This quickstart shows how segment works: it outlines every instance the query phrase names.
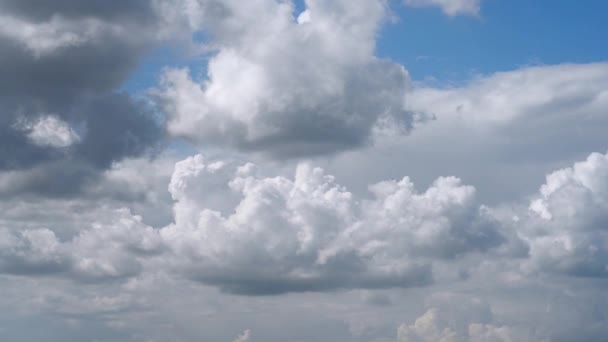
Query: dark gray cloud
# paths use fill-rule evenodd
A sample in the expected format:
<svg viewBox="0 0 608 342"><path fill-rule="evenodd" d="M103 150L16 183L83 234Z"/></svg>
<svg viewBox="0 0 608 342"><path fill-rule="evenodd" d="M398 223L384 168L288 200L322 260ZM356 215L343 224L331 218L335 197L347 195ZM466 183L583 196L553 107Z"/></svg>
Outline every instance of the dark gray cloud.
<svg viewBox="0 0 608 342"><path fill-rule="evenodd" d="M76 0L56 0L51 2L39 0L2 0L0 3L0 9L7 12L20 16L34 19L38 21L50 19L53 15L58 15L70 18L74 18L91 17L105 20L112 19L123 18L130 21L137 20L142 18L151 19L155 18L155 13L151 5L152 1L146 0L126 0L118 2L111 1L97 0L82 1Z"/></svg>
<svg viewBox="0 0 608 342"><path fill-rule="evenodd" d="M20 180L23 191L47 194L67 194L77 192L88 180L95 179L100 171L108 168L112 162L142 154L154 149L163 136L163 127L158 115L141 101L116 91L146 53L158 43L159 17L151 1L108 2L104 1L0 1L0 72L3 76L0 81L0 170L26 170ZM39 132L34 127L36 123L49 117L59 123L60 127L38 126ZM66 140L65 133L71 131L72 138ZM58 147L54 140L63 139ZM15 184L13 193L20 191Z"/></svg>

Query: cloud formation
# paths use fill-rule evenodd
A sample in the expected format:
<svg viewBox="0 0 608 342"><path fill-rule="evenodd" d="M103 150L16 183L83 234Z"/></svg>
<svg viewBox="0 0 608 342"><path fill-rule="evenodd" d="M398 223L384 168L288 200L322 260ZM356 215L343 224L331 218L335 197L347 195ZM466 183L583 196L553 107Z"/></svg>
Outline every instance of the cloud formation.
<svg viewBox="0 0 608 342"><path fill-rule="evenodd" d="M476 77L458 86L438 88L411 82L405 67L376 53L376 44L395 6L436 7L448 15L480 16L480 1L406 0L305 0L175 0L77 1L0 0L0 199L0 308L0 340L101 340L124 341L248 341L252 339L267 341L587 341L608 340L608 296L605 291L608 272L608 154L589 152L606 150L608 67L606 63L533 66ZM152 74L169 49L185 58L156 74L160 83L148 92L124 85L136 71ZM432 300L445 291L453 291L441 300ZM196 65L190 70L174 65Z"/></svg>
<svg viewBox="0 0 608 342"><path fill-rule="evenodd" d="M608 223L608 155L593 153L585 161L577 163L572 167L556 171L548 175L538 194L529 206L530 215L520 224L522 233L530 243L531 260L527 267L537 270L560 273L583 277L608 277L608 235L605 228Z"/></svg>
<svg viewBox="0 0 608 342"><path fill-rule="evenodd" d="M163 137L161 123L152 110L141 101L116 91L147 52L162 41L158 15L152 2L130 1L119 4L106 4L96 1L84 4L76 1L62 1L50 6L31 1L0 1L0 48L3 52L0 58L0 72L3 76L0 82L0 145L8 147L0 149L0 170L22 170L34 167L40 169L48 167L61 163L71 173L87 172L87 176L73 178L74 182L92 177L115 161L139 155L151 149ZM45 181L38 179L38 183L48 186L54 181L50 178Z"/></svg>
<svg viewBox="0 0 608 342"><path fill-rule="evenodd" d="M228 292L259 294L268 294L297 291L317 291L338 288L387 288L425 285L432 281L432 261L490 249L503 243L504 239L490 218L486 217L475 201L473 188L463 185L455 178L441 178L420 194L409 180L382 182L371 186L372 199L357 199L321 169L300 163L293 179L282 177L265 178L257 175L253 163L235 169L220 162L208 162L199 155L178 163L169 188L174 199L175 224L161 230L161 234L184 265L189 276L202 282L216 285ZM223 191L235 191L240 197L237 205L226 214L207 208L197 192L199 182L224 185ZM207 190L204 197L215 199L215 195Z"/></svg>
<svg viewBox="0 0 608 342"><path fill-rule="evenodd" d="M437 307L431 307L411 324L402 324L398 329L398 342L404 342L491 342L538 341L537 338L509 326L497 325L490 306L486 303L476 298L465 299L451 295L442 299L454 302L442 303Z"/></svg>
<svg viewBox="0 0 608 342"><path fill-rule="evenodd" d="M206 77L200 79L193 77L184 69L170 69L165 72L158 96L159 101L169 116L168 129L173 136L184 137L198 144L227 147L284 157L325 154L354 148L368 143L374 129L390 122L393 128L405 132L411 128L415 116L404 109L403 97L410 84L408 73L401 65L374 56L376 37L386 15L386 3L382 1L335 1L330 4L323 1L307 1L305 11L295 14L292 2L266 0L249 2L245 5L239 1L204 1L196 3L194 11L214 50L207 65Z"/></svg>

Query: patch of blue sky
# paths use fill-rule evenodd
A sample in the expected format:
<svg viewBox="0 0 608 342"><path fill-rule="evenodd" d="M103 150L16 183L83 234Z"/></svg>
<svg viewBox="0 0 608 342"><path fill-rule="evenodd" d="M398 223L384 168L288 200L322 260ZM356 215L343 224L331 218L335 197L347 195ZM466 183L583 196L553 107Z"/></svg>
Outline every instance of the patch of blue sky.
<svg viewBox="0 0 608 342"><path fill-rule="evenodd" d="M584 63L608 60L608 1L602 0L573 1L569 0L484 0L482 4L480 16L446 16L437 7L415 8L393 5L392 10L398 21L386 26L379 36L377 49L380 56L394 60L406 66L415 81L433 81L440 84L465 81L476 75L516 69L528 65L568 63Z"/></svg>
<svg viewBox="0 0 608 342"><path fill-rule="evenodd" d="M404 65L415 81L438 85L457 84L468 80L477 75L516 69L524 66L565 63L584 63L608 60L608 0L575 1L571 0L483 0L480 16L447 16L436 7L416 8L403 6L399 0L393 0L390 6L396 20L386 25L378 35L377 52L380 57L391 59ZM146 56L140 66L120 89L133 94L140 94L157 85L161 70L166 67L189 68L194 78L204 77L206 64L204 60L208 56L198 56L193 58L174 46L165 46ZM306 8L303 0L294 0L296 15ZM198 32L193 39L201 42L205 37Z"/></svg>

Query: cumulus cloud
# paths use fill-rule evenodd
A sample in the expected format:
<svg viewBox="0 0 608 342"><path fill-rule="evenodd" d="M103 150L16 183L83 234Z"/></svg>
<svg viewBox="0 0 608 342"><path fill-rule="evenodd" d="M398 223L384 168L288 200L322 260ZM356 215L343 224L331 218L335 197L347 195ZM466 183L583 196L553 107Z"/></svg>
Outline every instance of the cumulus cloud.
<svg viewBox="0 0 608 342"><path fill-rule="evenodd" d="M292 2L263 0L249 2L245 5L239 1L202 1L197 4L201 28L206 32L215 51L209 59L206 78L200 79L191 76L186 69L170 69L165 72L158 94L159 101L169 116L168 129L173 136L184 137L204 145L229 146L244 150L291 157L301 155L324 154L352 148L367 143L372 132L379 122L389 120L403 131L409 130L413 121L413 115L404 109L403 97L410 84L409 76L402 66L374 55L376 36L386 14L385 1L335 1L330 4L323 1L307 1L305 11L295 15Z"/></svg>
<svg viewBox="0 0 608 342"><path fill-rule="evenodd" d="M0 231L0 243L3 247L0 256L0 263L2 271L9 274L51 274L67 276L80 281L100 281L134 276L142 270L141 257L153 255L162 251L163 245L159 236L153 228L144 225L141 221L141 217L132 215L128 210L115 211L110 225L99 222L83 229L75 237L64 241L60 240L54 232L48 229L33 229L19 230L4 228Z"/></svg>
<svg viewBox="0 0 608 342"><path fill-rule="evenodd" d="M34 121L28 122L17 122L17 128L27 131L27 137L35 144L39 146L49 146L57 148L63 148L68 147L79 141L80 137L78 135L69 125L69 124L55 116L50 115L48 116L44 116Z"/></svg>
<svg viewBox="0 0 608 342"><path fill-rule="evenodd" d="M335 288L371 288L404 287L428 284L432 279L431 268L433 259L451 258L476 251L484 251L502 244L504 238L474 199L474 189L461 184L457 178L440 178L424 192L418 193L408 179L379 183L371 186L373 199L358 199L322 170L305 163L298 166L294 178L276 177L266 178L258 174L253 163L238 167L216 162L209 162L199 155L178 163L170 185L171 194L175 200L175 223L161 230L161 234L178 258L189 276L202 282L215 285L228 292L264 294L298 291L316 291ZM207 200L215 198L212 191L205 192L198 186L199 182L224 186L223 191L233 191L240 197L228 214L206 207Z"/></svg>
<svg viewBox="0 0 608 342"><path fill-rule="evenodd" d="M411 324L404 323L398 329L398 342L433 342L437 341L446 342L501 342L524 341L539 341L528 332L511 326L499 325L493 314L492 310L488 303L476 298L450 295L446 295L435 306L431 307Z"/></svg>
<svg viewBox="0 0 608 342"><path fill-rule="evenodd" d="M409 6L422 7L431 6L435 7L439 7L444 13L451 16L460 15L472 15L476 16L479 15L480 9L480 4L481 0L405 0L405 4Z"/></svg>
<svg viewBox="0 0 608 342"><path fill-rule="evenodd" d="M605 230L608 220L608 155L593 153L584 161L576 163L571 167L555 171L547 176L546 181L530 204L528 213L521 222L516 223L530 245L531 260L526 266L530 269L587 277L608 277L608 235Z"/></svg>

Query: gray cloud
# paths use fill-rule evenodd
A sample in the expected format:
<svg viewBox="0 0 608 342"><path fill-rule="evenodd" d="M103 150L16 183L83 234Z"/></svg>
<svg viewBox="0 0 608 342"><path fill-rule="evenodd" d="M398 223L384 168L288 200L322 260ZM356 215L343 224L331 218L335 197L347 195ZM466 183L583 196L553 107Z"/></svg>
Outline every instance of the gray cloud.
<svg viewBox="0 0 608 342"><path fill-rule="evenodd" d="M159 42L159 18L151 2L132 1L116 4L96 1L92 2L62 1L52 5L31 1L2 1L0 20L0 72L3 76L0 82L0 169L9 170L31 169L20 179L25 191L37 191L43 194L75 193L86 181L97 177L100 170L106 169L112 162L147 152L159 142L163 135L162 123L144 103L115 91L145 54ZM72 131L79 139L58 140L58 134ZM31 131L35 122L47 122L43 133ZM66 182L57 181L62 178L57 168L64 168Z"/></svg>

